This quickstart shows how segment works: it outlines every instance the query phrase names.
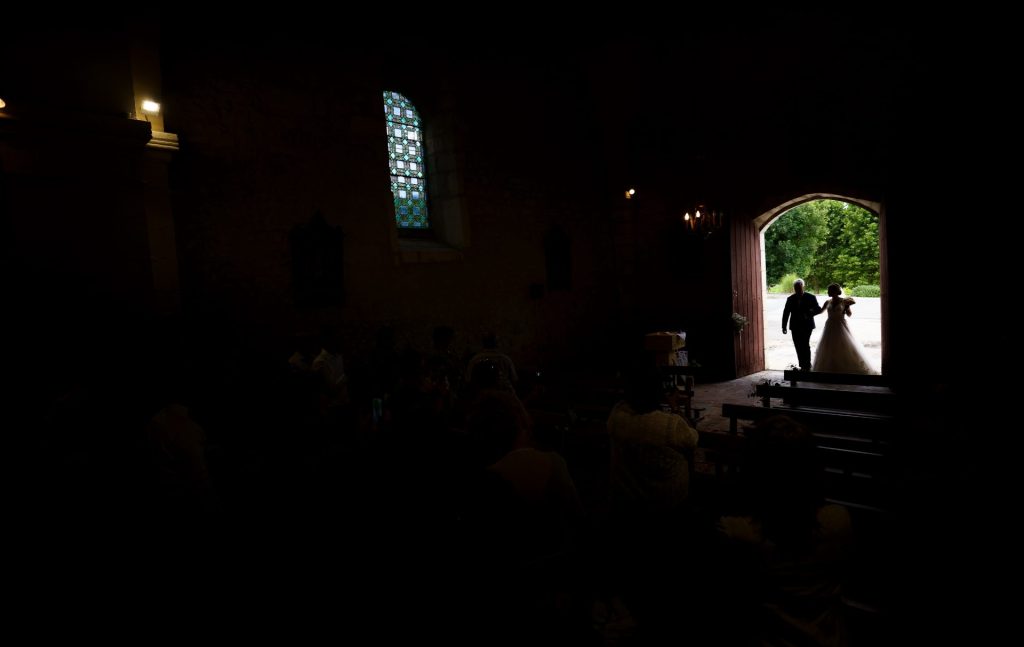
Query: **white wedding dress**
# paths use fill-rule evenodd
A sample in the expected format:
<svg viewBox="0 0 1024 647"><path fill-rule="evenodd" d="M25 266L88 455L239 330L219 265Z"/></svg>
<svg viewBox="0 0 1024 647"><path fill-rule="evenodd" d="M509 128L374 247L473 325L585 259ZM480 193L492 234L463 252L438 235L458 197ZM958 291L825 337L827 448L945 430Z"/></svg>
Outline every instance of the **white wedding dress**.
<svg viewBox="0 0 1024 647"><path fill-rule="evenodd" d="M823 372L862 374L878 374L862 352L861 345L857 342L849 328L844 313L844 299L829 299L826 304L827 319L815 353L812 371Z"/></svg>

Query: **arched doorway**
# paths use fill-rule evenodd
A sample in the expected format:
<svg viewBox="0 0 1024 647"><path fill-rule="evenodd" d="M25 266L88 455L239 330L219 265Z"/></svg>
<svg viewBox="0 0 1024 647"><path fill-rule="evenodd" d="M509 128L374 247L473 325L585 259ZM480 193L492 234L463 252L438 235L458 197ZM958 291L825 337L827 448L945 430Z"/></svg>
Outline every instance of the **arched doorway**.
<svg viewBox="0 0 1024 647"><path fill-rule="evenodd" d="M834 200L861 207L878 217L880 295L874 307L877 313L881 346L876 355L880 361L880 368L884 373L887 361L888 316L887 312L886 225L884 207L880 202L831 193L814 193L799 196L783 202L748 221L736 224L732 232L732 258L734 310L745 314L750 312L750 334L737 335L735 347L736 369L737 376L747 375L767 368L786 368L786 365L776 366L771 361L771 348L766 355L766 347L772 335L781 335L781 304L777 317L766 311L765 261L764 234L771 224L788 211L802 204L818 200ZM791 339L785 337L786 346L779 352L793 357L789 363L796 362Z"/></svg>

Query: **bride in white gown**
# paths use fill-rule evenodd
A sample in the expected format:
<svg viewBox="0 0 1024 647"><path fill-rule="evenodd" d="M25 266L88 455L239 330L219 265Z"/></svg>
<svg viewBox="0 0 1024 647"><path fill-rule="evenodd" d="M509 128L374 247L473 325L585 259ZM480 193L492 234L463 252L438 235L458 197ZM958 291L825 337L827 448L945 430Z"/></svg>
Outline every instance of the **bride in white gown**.
<svg viewBox="0 0 1024 647"><path fill-rule="evenodd" d="M846 317L851 316L850 306L856 302L852 299L841 297L841 287L835 283L828 286L828 295L832 298L826 303L827 317L824 329L816 350L811 371L824 372L866 374L875 374L879 373L871 365L864 355L859 344L854 337L846 321Z"/></svg>

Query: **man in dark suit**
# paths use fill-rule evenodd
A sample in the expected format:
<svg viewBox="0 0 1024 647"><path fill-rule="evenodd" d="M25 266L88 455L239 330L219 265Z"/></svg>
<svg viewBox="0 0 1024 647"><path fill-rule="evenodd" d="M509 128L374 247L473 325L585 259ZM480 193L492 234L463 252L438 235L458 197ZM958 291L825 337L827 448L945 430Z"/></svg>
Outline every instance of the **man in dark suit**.
<svg viewBox="0 0 1024 647"><path fill-rule="evenodd" d="M815 326L813 317L823 311L813 294L804 292L804 282L801 278L794 282L794 293L787 298L782 320L782 333L787 334L787 322L792 330L792 336L801 370L811 370L811 353L809 344L811 333Z"/></svg>

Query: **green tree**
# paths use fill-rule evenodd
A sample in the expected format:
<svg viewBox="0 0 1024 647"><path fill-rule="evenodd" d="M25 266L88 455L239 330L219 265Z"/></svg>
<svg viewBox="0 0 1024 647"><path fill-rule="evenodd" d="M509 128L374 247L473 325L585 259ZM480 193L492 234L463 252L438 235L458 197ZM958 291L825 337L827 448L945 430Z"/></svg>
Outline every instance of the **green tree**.
<svg viewBox="0 0 1024 647"><path fill-rule="evenodd" d="M821 205L822 201L814 201L802 204L787 211L770 226L765 233L766 277L768 286L776 285L786 273L794 273L799 276L804 276L809 272L822 239L826 233L826 209Z"/></svg>
<svg viewBox="0 0 1024 647"><path fill-rule="evenodd" d="M838 283L848 288L857 285L877 285L879 281L879 245L877 217L859 206L832 200L815 201L824 211L826 233L821 239L815 252L808 274L807 281L814 291L820 291L830 283Z"/></svg>

